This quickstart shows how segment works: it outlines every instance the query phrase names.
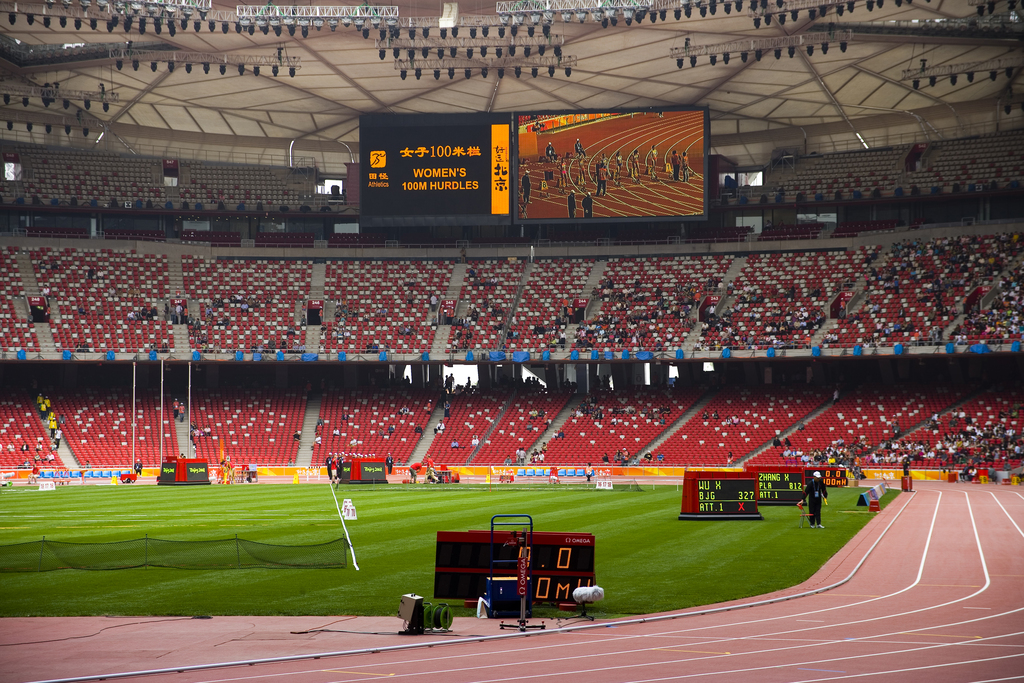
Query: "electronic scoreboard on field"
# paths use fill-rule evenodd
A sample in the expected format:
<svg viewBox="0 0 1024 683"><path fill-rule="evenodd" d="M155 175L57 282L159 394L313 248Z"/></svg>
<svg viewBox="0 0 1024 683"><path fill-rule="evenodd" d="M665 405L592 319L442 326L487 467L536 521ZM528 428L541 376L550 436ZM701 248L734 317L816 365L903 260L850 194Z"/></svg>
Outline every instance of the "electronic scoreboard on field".
<svg viewBox="0 0 1024 683"><path fill-rule="evenodd" d="M532 601L537 602L573 602L572 591L578 587L595 585L595 536L586 533L531 532ZM490 575L492 552L490 531L438 531L437 535L435 565L434 598L473 600L485 595L487 579ZM516 576L516 566L506 561L514 559L520 551L509 531L494 531L493 558L506 564L495 565L494 576Z"/></svg>
<svg viewBox="0 0 1024 683"><path fill-rule="evenodd" d="M844 467L809 467L804 469L805 481L810 481L813 477L814 472L817 471L821 474L826 487L831 488L847 487L849 485L848 478L848 470Z"/></svg>
<svg viewBox="0 0 1024 683"><path fill-rule="evenodd" d="M733 520L744 519L764 519L758 510L758 480L754 474L736 472L688 471L683 482L681 509L678 520L724 519Z"/></svg>
<svg viewBox="0 0 1024 683"><path fill-rule="evenodd" d="M510 115L470 114L440 115L367 115L360 118L360 222L364 224L434 225L509 224L511 220L512 174Z"/></svg>
<svg viewBox="0 0 1024 683"><path fill-rule="evenodd" d="M763 467L747 467L746 472L756 476L758 483L758 499L760 505L790 505L795 504L803 499L804 479L804 468L795 466L765 466Z"/></svg>

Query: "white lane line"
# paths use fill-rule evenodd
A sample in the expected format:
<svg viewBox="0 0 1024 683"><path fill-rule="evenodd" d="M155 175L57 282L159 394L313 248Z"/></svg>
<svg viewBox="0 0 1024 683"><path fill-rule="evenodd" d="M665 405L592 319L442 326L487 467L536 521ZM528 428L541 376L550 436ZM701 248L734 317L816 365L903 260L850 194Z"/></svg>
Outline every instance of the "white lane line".
<svg viewBox="0 0 1024 683"><path fill-rule="evenodd" d="M1022 537L1024 537L1024 533L1021 529L1013 519L995 494L994 492L989 491L989 493L1002 510L1009 520L1010 522ZM1019 496L1020 494L1016 494Z"/></svg>

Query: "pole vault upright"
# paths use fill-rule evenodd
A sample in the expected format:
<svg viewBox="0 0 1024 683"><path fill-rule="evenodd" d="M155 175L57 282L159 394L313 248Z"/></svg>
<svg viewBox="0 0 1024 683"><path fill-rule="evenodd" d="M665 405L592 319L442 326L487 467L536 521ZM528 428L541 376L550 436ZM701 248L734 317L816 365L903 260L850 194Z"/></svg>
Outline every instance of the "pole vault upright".
<svg viewBox="0 0 1024 683"><path fill-rule="evenodd" d="M161 375L160 382L160 415L159 420L160 424L159 429L159 448L160 462L163 463L164 447L164 390L164 359L161 357L160 364L160 371Z"/></svg>
<svg viewBox="0 0 1024 683"><path fill-rule="evenodd" d="M132 468L134 471L136 460L136 441L137 437L136 432L137 406L136 408L136 374L137 362L133 361L132 401L131 405L132 417L132 445L131 450L132 464Z"/></svg>

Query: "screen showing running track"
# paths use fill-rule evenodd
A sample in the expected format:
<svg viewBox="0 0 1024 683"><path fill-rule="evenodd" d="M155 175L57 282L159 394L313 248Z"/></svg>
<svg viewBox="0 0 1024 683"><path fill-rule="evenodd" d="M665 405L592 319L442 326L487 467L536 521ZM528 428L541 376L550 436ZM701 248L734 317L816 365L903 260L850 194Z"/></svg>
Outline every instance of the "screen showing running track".
<svg viewBox="0 0 1024 683"><path fill-rule="evenodd" d="M706 218L705 178L707 171L705 141L708 137L709 118L706 109L604 112L516 112L515 117L517 149L515 213L517 222L560 222L682 220L698 220Z"/></svg>

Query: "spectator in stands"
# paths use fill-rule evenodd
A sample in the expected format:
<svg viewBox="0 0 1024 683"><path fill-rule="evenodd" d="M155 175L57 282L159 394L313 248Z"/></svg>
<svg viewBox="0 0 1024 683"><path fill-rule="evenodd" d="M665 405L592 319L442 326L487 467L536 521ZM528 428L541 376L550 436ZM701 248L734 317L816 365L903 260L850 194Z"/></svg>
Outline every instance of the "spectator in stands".
<svg viewBox="0 0 1024 683"><path fill-rule="evenodd" d="M457 439L453 439L450 446L452 450L461 448L461 447L458 440Z"/></svg>

